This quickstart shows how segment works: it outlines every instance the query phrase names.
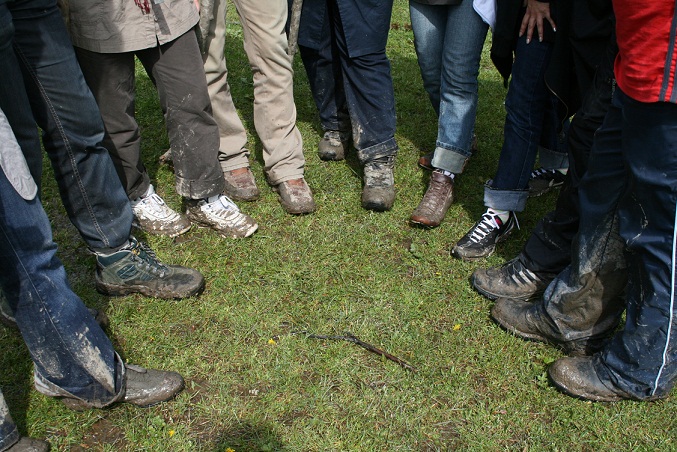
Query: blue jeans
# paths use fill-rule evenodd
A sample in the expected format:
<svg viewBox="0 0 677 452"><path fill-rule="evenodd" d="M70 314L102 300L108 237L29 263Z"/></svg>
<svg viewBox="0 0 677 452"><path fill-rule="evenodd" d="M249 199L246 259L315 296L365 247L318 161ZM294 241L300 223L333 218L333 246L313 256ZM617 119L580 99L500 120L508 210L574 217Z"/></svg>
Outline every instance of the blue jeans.
<svg viewBox="0 0 677 452"><path fill-rule="evenodd" d="M109 340L78 297L71 291L63 266L56 255L56 245L53 241L50 224L38 197L28 202L17 193L7 179L4 171L0 171L0 284L33 360L36 385L39 391L51 395L74 397L97 407L107 406L119 397L124 375L123 367ZM0 392L0 450L4 450L18 440L19 434ZM0 146L12 139L3 128L0 132Z"/></svg>
<svg viewBox="0 0 677 452"><path fill-rule="evenodd" d="M505 103L507 113L504 128L504 140L499 159L498 169L494 179L485 186L484 203L487 207L503 210L514 211L524 211L528 197L528 183L535 161L539 145L550 150L557 149L556 116L556 99L545 86L544 75L552 54L552 43L533 40L527 45L526 35L518 39L510 84Z"/></svg>
<svg viewBox="0 0 677 452"><path fill-rule="evenodd" d="M398 148L394 137L396 124L394 93L389 61L384 50L373 53L352 55L350 44L345 37L343 22L339 9L344 7L351 12L350 5L332 1L328 3L318 47L313 49L300 46L302 56L309 78L324 129L346 130L347 124L345 111L347 111L352 129L353 142L362 163L385 156L396 155ZM379 32L387 36L388 27ZM360 16L356 15L350 20L359 20ZM304 27L304 19L302 14L301 27ZM387 8L392 8L391 2ZM377 41L381 37L374 37Z"/></svg>
<svg viewBox="0 0 677 452"><path fill-rule="evenodd" d="M3 81L0 85L0 106L6 114L22 148L36 181L40 180L39 162L43 161L39 146L35 146L35 122L43 131L43 145L51 161L64 205L69 217L89 247L94 250L117 248L127 243L131 231L132 217L131 205L120 182L108 152L101 144L104 134L104 129L97 105L84 80L55 0L18 0L0 4L0 52L0 71L3 75ZM24 122L16 120L24 108L27 91L35 121ZM15 31L12 41L12 23Z"/></svg>
<svg viewBox="0 0 677 452"><path fill-rule="evenodd" d="M474 10L471 1L463 1L460 5L441 6L425 5L411 1L409 4L416 51L425 89L438 116L438 132L434 157L432 162L432 166L456 173L461 173L469 157L478 101L478 75L481 53L488 27Z"/></svg>

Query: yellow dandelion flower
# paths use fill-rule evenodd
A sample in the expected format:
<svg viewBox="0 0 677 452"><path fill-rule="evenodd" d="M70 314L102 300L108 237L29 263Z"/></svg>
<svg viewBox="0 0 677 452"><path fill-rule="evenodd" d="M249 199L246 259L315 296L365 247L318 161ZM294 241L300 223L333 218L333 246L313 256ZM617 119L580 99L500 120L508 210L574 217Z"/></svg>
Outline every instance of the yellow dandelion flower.
<svg viewBox="0 0 677 452"><path fill-rule="evenodd" d="M461 324L455 324L453 327L453 331L457 331L461 329Z"/></svg>
<svg viewBox="0 0 677 452"><path fill-rule="evenodd" d="M274 339L270 338L268 342L269 345L276 345L277 343Z"/></svg>
<svg viewBox="0 0 677 452"><path fill-rule="evenodd" d="M169 436L170 438L174 436L176 432L174 431L176 430L169 430Z"/></svg>
<svg viewBox="0 0 677 452"><path fill-rule="evenodd" d="M227 448L225 452L235 452L235 450L231 448Z"/></svg>

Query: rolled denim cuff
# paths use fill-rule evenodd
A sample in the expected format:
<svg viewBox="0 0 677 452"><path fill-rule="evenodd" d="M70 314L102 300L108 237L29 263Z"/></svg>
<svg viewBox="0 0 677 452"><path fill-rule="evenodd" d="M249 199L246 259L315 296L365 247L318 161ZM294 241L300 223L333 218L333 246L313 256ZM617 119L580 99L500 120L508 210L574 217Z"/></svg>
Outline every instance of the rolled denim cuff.
<svg viewBox="0 0 677 452"><path fill-rule="evenodd" d="M462 173L468 160L471 155L469 151L464 151L458 148L446 148L441 146L439 141L435 150L433 159L431 163L433 167L451 172L451 173L458 174Z"/></svg>
<svg viewBox="0 0 677 452"><path fill-rule="evenodd" d="M358 149L358 158L362 164L369 162L382 157L392 156L396 156L399 148L394 138L390 138L390 139L364 149Z"/></svg>
<svg viewBox="0 0 677 452"><path fill-rule="evenodd" d="M116 371L115 380L115 394L111 395L109 391L101 386L94 388L95 385L88 388L84 388L82 392L89 392L89 394L82 394L76 395L54 384L34 369L34 382L36 390L45 395L52 397L61 397L79 400L92 407L101 408L108 406L122 399L125 394L125 382L126 370L123 361L119 355L115 352L115 367Z"/></svg>
<svg viewBox="0 0 677 452"><path fill-rule="evenodd" d="M569 163L568 156L566 152L562 152L556 151L539 146L538 150L539 156L539 165L547 170L551 170L564 169L569 167Z"/></svg>
<svg viewBox="0 0 677 452"><path fill-rule="evenodd" d="M516 212L522 212L525 208L529 193L528 189L526 190L514 190L496 189L491 187L491 180L485 184L484 199L484 205L490 208Z"/></svg>

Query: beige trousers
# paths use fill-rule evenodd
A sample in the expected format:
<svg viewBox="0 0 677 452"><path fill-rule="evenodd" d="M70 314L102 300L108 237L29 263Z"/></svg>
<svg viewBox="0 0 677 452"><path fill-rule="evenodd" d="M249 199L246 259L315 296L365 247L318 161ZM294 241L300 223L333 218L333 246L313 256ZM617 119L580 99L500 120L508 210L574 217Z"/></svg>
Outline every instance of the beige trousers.
<svg viewBox="0 0 677 452"><path fill-rule="evenodd" d="M240 18L244 39L244 46L253 74L254 98L254 124L263 147L264 170L270 184L274 185L303 176L305 162L301 135L296 126L296 110L293 97L293 72L291 62L287 55L287 40L284 28L287 16L287 0L233 0ZM206 41L207 49L203 59L214 116L220 131L220 146L219 159L223 172L249 166L246 132L234 106L227 79L227 70L224 52L226 29L226 0L214 0L214 18L211 23Z"/></svg>

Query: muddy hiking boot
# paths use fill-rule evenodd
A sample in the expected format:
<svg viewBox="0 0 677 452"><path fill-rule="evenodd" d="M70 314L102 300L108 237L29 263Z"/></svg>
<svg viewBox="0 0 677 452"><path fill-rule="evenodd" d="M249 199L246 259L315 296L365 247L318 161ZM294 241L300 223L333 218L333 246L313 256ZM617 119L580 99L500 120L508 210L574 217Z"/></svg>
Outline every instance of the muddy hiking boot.
<svg viewBox="0 0 677 452"><path fill-rule="evenodd" d="M249 167L245 167L223 172L225 184L224 193L233 200L249 202L257 200L260 196L260 192L257 186L253 173Z"/></svg>
<svg viewBox="0 0 677 452"><path fill-rule="evenodd" d="M556 388L570 396L586 400L601 402L614 402L629 399L637 399L636 397L614 386L611 381L602 381L594 366L595 358L587 356L585 357L567 357L559 359L548 368L548 376ZM642 400L656 400L662 397L656 396Z"/></svg>
<svg viewBox="0 0 677 452"><path fill-rule="evenodd" d="M218 232L222 237L229 238L245 238L251 236L258 228L257 223L249 216L241 212L237 205L229 198L225 195L221 195L212 200L211 199L187 200L187 216L194 222L200 225L208 227Z"/></svg>
<svg viewBox="0 0 677 452"><path fill-rule="evenodd" d="M275 191L279 194L279 201L284 210L289 214L298 215L308 214L314 212L316 207L311 190L304 178L299 178L282 182L274 187Z"/></svg>
<svg viewBox="0 0 677 452"><path fill-rule="evenodd" d="M364 185L362 195L362 205L364 209L375 211L386 211L391 209L395 199L394 176L394 170L395 156L386 156L366 162L364 166Z"/></svg>
<svg viewBox="0 0 677 452"><path fill-rule="evenodd" d="M601 350L612 336L616 326L593 336L572 340L566 339L545 312L542 304L522 301L505 298L498 298L491 310L491 318L501 327L507 331L523 339L551 344L561 349L566 353L573 356L582 356L591 355Z"/></svg>
<svg viewBox="0 0 677 452"><path fill-rule="evenodd" d="M439 169L432 172L427 190L418 206L411 215L410 222L414 225L429 228L433 228L440 225L453 201L454 178L445 175Z"/></svg>
<svg viewBox="0 0 677 452"><path fill-rule="evenodd" d="M343 160L352 140L350 131L326 130L318 145L318 155L322 161L338 161Z"/></svg>
<svg viewBox="0 0 677 452"><path fill-rule="evenodd" d="M144 196L131 202L134 217L133 226L134 226L148 233L175 237L188 231L191 227L191 222L186 218L167 206L163 199L155 193L154 188L151 184L148 190Z"/></svg>
<svg viewBox="0 0 677 452"><path fill-rule="evenodd" d="M142 408L150 407L173 399L179 393L183 390L185 383L181 375L176 372L148 369L136 365L124 364L125 368L124 386L122 396L117 400L120 402L129 403ZM70 397L55 395L59 397L66 407L75 411L82 411L91 408L91 405L82 400Z"/></svg>
<svg viewBox="0 0 677 452"><path fill-rule="evenodd" d="M491 255L494 251L497 243L504 241L514 228L519 226L514 212L510 212L508 220L503 223L498 216L485 212L482 217L457 243L452 249L451 253L453 256L466 261L471 261Z"/></svg>
<svg viewBox="0 0 677 452"><path fill-rule="evenodd" d="M149 246L131 237L129 246L109 255L101 255L97 254L96 287L98 291L106 295L120 296L138 292L146 296L169 299L178 299L197 295L204 289L205 281L202 275L198 271L182 266L167 265L161 262Z"/></svg>
<svg viewBox="0 0 677 452"><path fill-rule="evenodd" d="M543 293L549 284L557 275L556 273L538 272L528 269L517 257L498 267L476 269L471 276L471 284L479 293L492 300L499 298L509 298L518 300L527 301L537 298Z"/></svg>
<svg viewBox="0 0 677 452"><path fill-rule="evenodd" d="M21 437L18 442L15 443L7 449L4 449L4 452L48 452L50 449L50 445L45 441L33 438L27 437Z"/></svg>

